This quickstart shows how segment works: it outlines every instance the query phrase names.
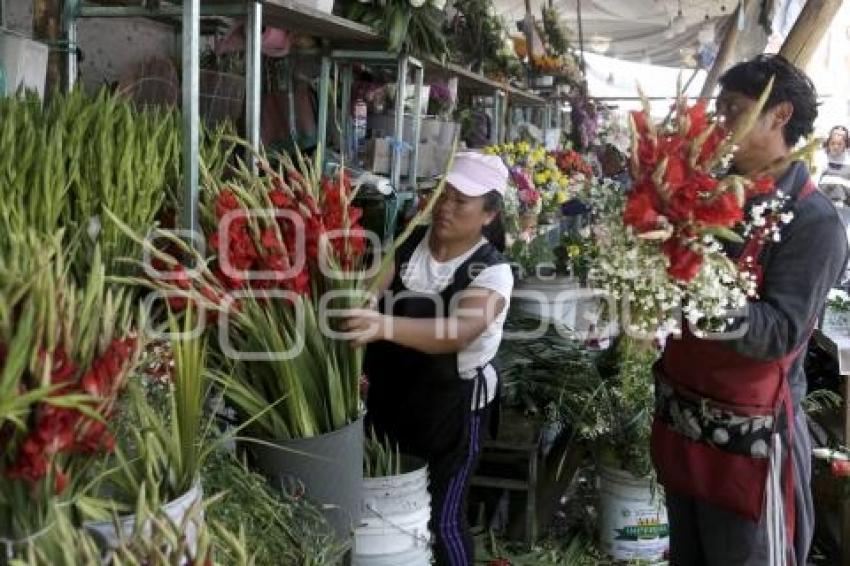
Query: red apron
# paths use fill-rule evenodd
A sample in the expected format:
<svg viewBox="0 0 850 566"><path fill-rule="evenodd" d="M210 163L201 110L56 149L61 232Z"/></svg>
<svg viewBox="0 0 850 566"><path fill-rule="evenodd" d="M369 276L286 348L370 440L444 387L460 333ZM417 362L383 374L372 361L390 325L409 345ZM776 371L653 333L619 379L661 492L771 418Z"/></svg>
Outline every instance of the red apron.
<svg viewBox="0 0 850 566"><path fill-rule="evenodd" d="M655 365L657 404L651 439L651 455L661 484L668 490L712 504L757 521L763 516L771 463L772 441L774 433L784 434L783 483L781 487L787 535L793 541L794 518L793 469L790 449L794 415L787 375L808 341L804 341L794 351L779 359L766 361L753 359L732 350L721 341L696 338L686 327L681 338L668 341L662 357ZM749 257L755 264L746 265L756 276L760 288L762 271L758 261L765 242L761 234L755 234L745 245L739 260L740 266ZM802 200L815 191L814 185L810 182L801 191L796 200Z"/></svg>

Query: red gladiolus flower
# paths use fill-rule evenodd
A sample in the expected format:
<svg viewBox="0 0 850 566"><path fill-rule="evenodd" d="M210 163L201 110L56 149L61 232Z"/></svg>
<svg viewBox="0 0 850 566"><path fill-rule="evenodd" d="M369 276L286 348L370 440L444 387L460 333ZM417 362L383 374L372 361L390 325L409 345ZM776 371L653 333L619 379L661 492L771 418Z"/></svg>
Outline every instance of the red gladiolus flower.
<svg viewBox="0 0 850 566"><path fill-rule="evenodd" d="M636 128L636 130L639 136L644 136L648 135L648 120L646 114L642 111L632 111L631 114L633 120Z"/></svg>
<svg viewBox="0 0 850 566"><path fill-rule="evenodd" d="M676 239L669 239L662 246L663 251L670 261L670 264L667 271L670 276L686 283L691 281L698 274L703 262L703 257Z"/></svg>
<svg viewBox="0 0 850 566"><path fill-rule="evenodd" d="M692 139L703 133L707 126L706 106L707 106L706 100L702 99L695 104L687 109L686 113L690 121L690 125L687 136Z"/></svg>
<svg viewBox="0 0 850 566"><path fill-rule="evenodd" d="M68 478L66 474L61 470L57 467L54 473L54 490L56 494L60 494L64 491L68 484Z"/></svg>
<svg viewBox="0 0 850 566"><path fill-rule="evenodd" d="M267 228L262 231L261 239L261 243L267 250L284 250L284 244L279 239L276 231L272 228Z"/></svg>
<svg viewBox="0 0 850 566"><path fill-rule="evenodd" d="M308 295L310 288L310 280L308 271L306 269L298 273L294 278L290 279L289 284L290 290L299 295Z"/></svg>
<svg viewBox="0 0 850 566"><path fill-rule="evenodd" d="M216 215L219 220L230 211L239 208L240 204L234 193L226 189L219 194L216 200Z"/></svg>
<svg viewBox="0 0 850 566"><path fill-rule="evenodd" d="M769 176L762 176L753 180L753 184L748 188L747 195L748 198L771 193L775 190L775 182L773 178Z"/></svg>
<svg viewBox="0 0 850 566"><path fill-rule="evenodd" d="M738 199L734 194L727 192L707 202L698 205L694 211L694 219L703 223L709 226L730 227L743 220L743 212L739 205Z"/></svg>
<svg viewBox="0 0 850 566"><path fill-rule="evenodd" d="M623 220L626 225L632 226L639 232L644 232L652 230L658 227L661 216L656 209L651 195L644 191L640 191L636 188L629 196L625 210Z"/></svg>
<svg viewBox="0 0 850 566"><path fill-rule="evenodd" d="M274 189L268 193L269 198L271 202L276 208L283 209L290 208L293 203L289 196L281 189Z"/></svg>

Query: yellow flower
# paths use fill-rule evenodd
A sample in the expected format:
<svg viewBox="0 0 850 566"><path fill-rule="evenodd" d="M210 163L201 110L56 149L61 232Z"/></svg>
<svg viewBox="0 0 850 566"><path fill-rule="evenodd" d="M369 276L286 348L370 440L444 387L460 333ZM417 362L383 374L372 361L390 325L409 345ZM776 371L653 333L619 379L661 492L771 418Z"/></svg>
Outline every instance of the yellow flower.
<svg viewBox="0 0 850 566"><path fill-rule="evenodd" d="M535 185L539 187L548 183L549 177L548 173L544 172L541 172L534 175L534 181Z"/></svg>
<svg viewBox="0 0 850 566"><path fill-rule="evenodd" d="M562 189L566 189L569 185L570 180L569 177L565 176L561 176L558 180L558 184Z"/></svg>
<svg viewBox="0 0 850 566"><path fill-rule="evenodd" d="M566 201L567 203L568 197L567 192L562 190L560 190L555 193L555 200L556 204L560 205L565 203Z"/></svg>
<svg viewBox="0 0 850 566"><path fill-rule="evenodd" d="M499 154L499 146L489 146L484 149L484 153L487 155L495 155Z"/></svg>
<svg viewBox="0 0 850 566"><path fill-rule="evenodd" d="M554 156L550 155L546 157L546 162L547 166L552 167L556 167L556 160Z"/></svg>
<svg viewBox="0 0 850 566"><path fill-rule="evenodd" d="M530 146L528 142L518 142L515 147L516 147L516 152L521 155L527 154L530 150Z"/></svg>
<svg viewBox="0 0 850 566"><path fill-rule="evenodd" d="M503 158L503 159L507 167L513 167L515 164L515 159L512 155L508 155Z"/></svg>
<svg viewBox="0 0 850 566"><path fill-rule="evenodd" d="M575 258L581 255L581 249L579 245L575 244L568 246L567 252L569 257L571 258Z"/></svg>

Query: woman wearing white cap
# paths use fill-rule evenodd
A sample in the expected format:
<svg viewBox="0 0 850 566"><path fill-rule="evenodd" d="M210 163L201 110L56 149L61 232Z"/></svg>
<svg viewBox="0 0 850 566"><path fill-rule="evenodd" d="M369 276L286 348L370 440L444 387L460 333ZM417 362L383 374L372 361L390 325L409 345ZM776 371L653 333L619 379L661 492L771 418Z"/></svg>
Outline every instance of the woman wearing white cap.
<svg viewBox="0 0 850 566"><path fill-rule="evenodd" d="M365 368L369 383L367 399L367 422L380 434L399 444L402 451L423 457L428 462L432 503L431 531L434 535L437 564L463 566L474 563L473 544L466 520L466 496L492 404L496 408L498 377L491 363L498 349L513 286L512 272L501 252L505 243L500 211L509 173L499 157L467 152L457 154L446 180L446 188L435 205L432 225L419 230L396 252L394 277L381 302L380 311L355 311L344 325L359 344L367 344Z"/></svg>

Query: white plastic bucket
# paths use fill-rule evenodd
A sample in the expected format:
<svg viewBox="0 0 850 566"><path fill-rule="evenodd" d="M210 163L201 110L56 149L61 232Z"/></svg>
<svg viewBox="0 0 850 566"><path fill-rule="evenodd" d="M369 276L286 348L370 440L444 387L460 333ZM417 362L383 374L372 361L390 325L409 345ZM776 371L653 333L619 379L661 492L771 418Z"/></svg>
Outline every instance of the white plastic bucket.
<svg viewBox="0 0 850 566"><path fill-rule="evenodd" d="M418 547L428 548L430 541L430 533L428 529L428 524L430 517L430 506L411 513L400 515L385 515L361 519L360 524L355 531L355 552L357 556L384 555L401 553Z"/></svg>
<svg viewBox="0 0 850 566"><path fill-rule="evenodd" d="M361 502L361 518L354 534L354 564L364 566L398 565L427 566L431 561L429 521L431 514L427 467L423 462L407 457L404 462L406 468L414 471L397 475L373 478L364 478Z"/></svg>
<svg viewBox="0 0 850 566"><path fill-rule="evenodd" d="M431 551L429 546L419 546L407 551L393 554L377 555L354 555L352 562L352 566L430 566L431 562Z"/></svg>
<svg viewBox="0 0 850 566"><path fill-rule="evenodd" d="M515 290L511 298L511 308L529 316L563 325L577 333L588 333L590 329L598 324L604 297L598 290L581 287L578 278L558 276L550 279L531 277L524 280L515 286Z"/></svg>
<svg viewBox="0 0 850 566"><path fill-rule="evenodd" d="M191 508L203 499L203 490L199 481L191 489L181 496L163 505L161 509L174 524L178 526L183 524ZM92 535L103 550L114 550L118 548L121 540L113 520L106 521L94 521L84 523L84 528ZM130 537L133 533L136 526L136 516L135 514L118 517L117 522L119 524L124 537ZM197 550L198 526L193 520L187 524L185 535L188 541L188 548L193 553ZM199 515L198 520L203 520L203 515Z"/></svg>
<svg viewBox="0 0 850 566"><path fill-rule="evenodd" d="M669 528L666 510L659 492L653 496L649 479L638 478L627 472L599 465L599 518L600 540L602 549L616 560L660 560L669 548Z"/></svg>

